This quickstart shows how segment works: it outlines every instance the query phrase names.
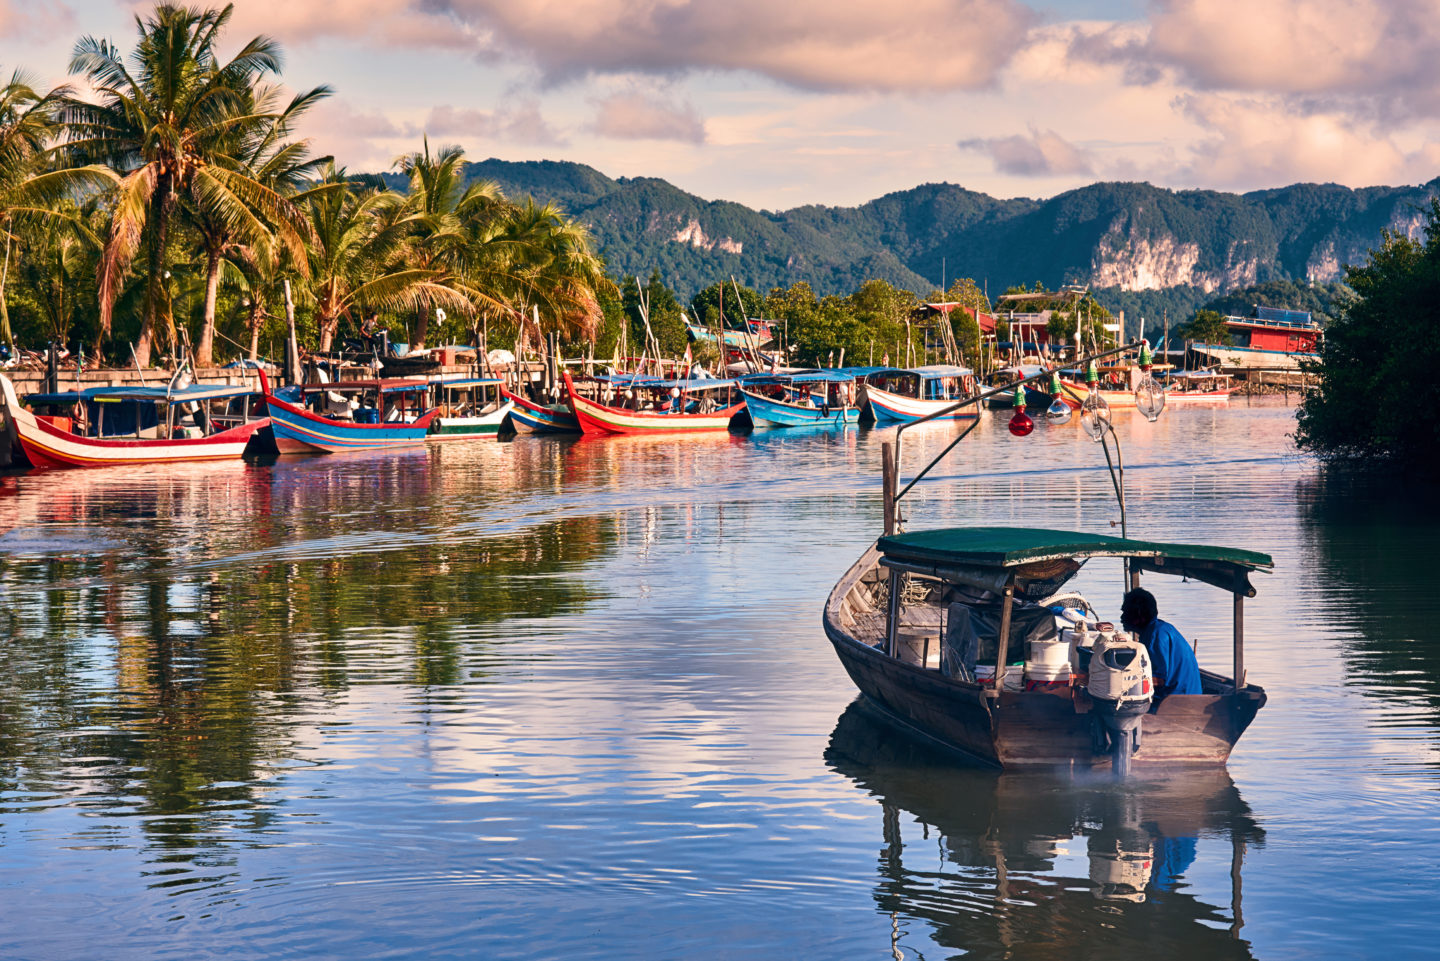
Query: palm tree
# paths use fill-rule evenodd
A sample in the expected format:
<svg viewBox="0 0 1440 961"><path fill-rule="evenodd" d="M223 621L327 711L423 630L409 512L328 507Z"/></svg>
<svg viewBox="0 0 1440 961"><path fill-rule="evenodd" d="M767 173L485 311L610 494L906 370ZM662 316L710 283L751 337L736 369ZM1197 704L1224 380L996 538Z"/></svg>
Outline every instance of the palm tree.
<svg viewBox="0 0 1440 961"><path fill-rule="evenodd" d="M284 109L274 111L280 92L268 87L255 90L257 104L248 108L249 115L275 113L272 121L246 125L233 131L235 143L227 153L237 160L244 174L282 197L314 179L329 158L310 158L306 141L283 141L296 119L331 91L323 86L294 97ZM206 259L206 280L201 334L196 342L194 361L198 368L212 365L218 294L222 263L227 256L253 263L278 260L274 235L258 217L237 222L224 216L221 210L187 201L182 207L198 235L200 251ZM280 217L278 229L285 232L285 241L310 235L302 212L287 199L273 206ZM294 266L303 273L306 260L290 258ZM285 246L293 253L296 248L289 242Z"/></svg>
<svg viewBox="0 0 1440 961"><path fill-rule="evenodd" d="M14 342L5 293L10 271L12 247L17 238L15 229L60 218L74 218L74 211L61 212L56 203L114 183L114 175L105 167L89 166L67 169L53 167L51 145L57 131L55 112L70 91L63 87L39 95L21 72L16 71L0 89L0 231L4 237L4 254L0 269L0 341L12 346Z"/></svg>
<svg viewBox="0 0 1440 961"><path fill-rule="evenodd" d="M439 305L465 314L472 308L468 298L436 280L441 271L407 266L405 260L415 221L402 199L389 191L356 187L342 170L329 163L323 183L293 198L305 213L313 239L308 245L308 298L313 302L321 352L329 351L341 321L362 310L417 310Z"/></svg>
<svg viewBox="0 0 1440 961"><path fill-rule="evenodd" d="M304 245L283 196L249 174L234 153L249 129L273 125L278 117L254 92L263 77L280 69L280 51L273 39L253 37L231 60L221 63L215 48L234 7L199 11L163 3L146 19L136 18L139 40L128 60L110 42L84 36L74 49L70 72L83 75L98 96L98 103L69 99L65 112L69 150L76 158L108 162L121 176L113 218L99 272L101 340L109 333L115 301L125 274L143 244L148 246L148 273L141 331L135 350L138 363L148 364L164 299L163 280L173 218L182 201L228 225L234 235L256 237L273 227L279 240L299 252Z"/></svg>
<svg viewBox="0 0 1440 961"><path fill-rule="evenodd" d="M535 307L564 335L593 341L602 320L597 293L603 290L615 291L614 283L605 275L603 262L592 250L589 232L584 226L570 220L553 204L538 205L531 200L513 210L493 243L504 255L482 266L472 277L477 286L486 286L516 306ZM471 243L472 256L482 255L489 245L477 242ZM522 323L531 322L521 309Z"/></svg>
<svg viewBox="0 0 1440 961"><path fill-rule="evenodd" d="M426 137L421 150L398 158L395 167L409 178L405 207L412 230L407 259L412 266L434 272L433 282L458 288L463 286L459 278L467 253L468 237L466 227L476 217L489 220L508 215L509 206L495 183L486 181L464 186L464 152L459 146L442 146L436 154L431 153ZM420 312L411 349L422 348L428 335L431 311L423 307ZM474 298L479 304L483 297Z"/></svg>

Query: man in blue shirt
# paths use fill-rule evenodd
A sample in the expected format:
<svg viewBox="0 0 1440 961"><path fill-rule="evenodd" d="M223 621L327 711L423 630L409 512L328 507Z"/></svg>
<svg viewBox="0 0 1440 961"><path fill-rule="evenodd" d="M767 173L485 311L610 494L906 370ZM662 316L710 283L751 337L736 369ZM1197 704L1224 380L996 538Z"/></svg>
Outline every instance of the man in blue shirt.
<svg viewBox="0 0 1440 961"><path fill-rule="evenodd" d="M1198 663L1193 650L1180 633L1170 624L1158 618L1158 607L1154 596L1146 590L1137 588L1125 594L1122 603L1122 625L1146 646L1151 659L1156 689L1155 704L1170 694L1202 694L1202 689Z"/></svg>

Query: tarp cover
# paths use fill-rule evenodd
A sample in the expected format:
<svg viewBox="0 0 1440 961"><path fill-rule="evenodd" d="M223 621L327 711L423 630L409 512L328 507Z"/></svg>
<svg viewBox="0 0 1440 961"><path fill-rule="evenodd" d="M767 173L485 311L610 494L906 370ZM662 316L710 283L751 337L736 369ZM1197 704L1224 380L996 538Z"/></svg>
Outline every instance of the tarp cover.
<svg viewBox="0 0 1440 961"><path fill-rule="evenodd" d="M911 532L881 538L877 547L888 556L937 563L959 563L1008 568L1055 558L1121 557L1154 558L1158 568L1184 568L1185 561L1196 561L1202 568L1223 565L1242 571L1274 568L1271 556L1262 553L1219 546L1160 543L1095 534L1045 529L1000 527L971 527Z"/></svg>

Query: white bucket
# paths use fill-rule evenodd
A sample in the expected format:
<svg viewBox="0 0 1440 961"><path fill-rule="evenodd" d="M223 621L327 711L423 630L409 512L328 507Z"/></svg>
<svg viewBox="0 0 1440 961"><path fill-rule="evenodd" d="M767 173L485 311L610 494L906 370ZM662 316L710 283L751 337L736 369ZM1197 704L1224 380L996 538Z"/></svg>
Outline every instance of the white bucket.
<svg viewBox="0 0 1440 961"><path fill-rule="evenodd" d="M1070 671L1070 646L1069 631L1064 631L1056 639L1049 641L1030 641L1025 671L1027 678L1040 680L1042 675L1054 675L1063 670L1067 678Z"/></svg>

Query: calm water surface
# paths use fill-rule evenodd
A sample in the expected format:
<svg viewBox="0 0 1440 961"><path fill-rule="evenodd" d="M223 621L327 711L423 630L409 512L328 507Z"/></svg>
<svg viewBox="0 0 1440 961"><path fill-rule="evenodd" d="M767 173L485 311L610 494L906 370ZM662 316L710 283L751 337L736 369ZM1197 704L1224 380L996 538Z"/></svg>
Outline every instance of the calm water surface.
<svg viewBox="0 0 1440 961"><path fill-rule="evenodd" d="M0 957L20 959L389 958L1119 958L1433 958L1440 929L1440 640L1431 573L1439 527L1434 506L1400 488L1337 482L1292 451L1290 408L1239 402L1231 410L1171 410L1156 424L1120 414L1133 535L1263 549L1278 563L1247 607L1247 668L1271 697L1225 771L1124 784L968 771L913 748L860 707L819 626L824 595L878 531L879 432L594 440L543 439L242 465L0 476ZM1068 425L1014 440L993 414L913 496L911 527L990 522L1107 531L1118 516L1098 447ZM1229 596L1202 585L1148 576L1165 616L1198 641L1202 664L1228 669ZM1077 581L1100 609L1117 614L1120 572L1097 561ZM952 435L943 427L907 433L907 468Z"/></svg>

